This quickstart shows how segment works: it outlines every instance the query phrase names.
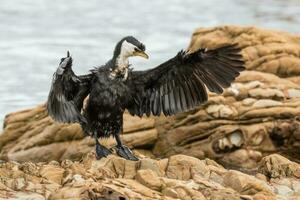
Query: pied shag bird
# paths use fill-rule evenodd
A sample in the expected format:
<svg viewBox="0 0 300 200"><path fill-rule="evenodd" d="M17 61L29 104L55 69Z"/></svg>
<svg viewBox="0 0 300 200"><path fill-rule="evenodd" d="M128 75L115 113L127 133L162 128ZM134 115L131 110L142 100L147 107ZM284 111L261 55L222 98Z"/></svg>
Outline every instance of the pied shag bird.
<svg viewBox="0 0 300 200"><path fill-rule="evenodd" d="M96 144L96 154L97 158L105 157L113 152L99 143L98 139L113 136L116 140L117 144L115 148L117 154L125 159L134 160L139 160L129 148L122 144L120 136L123 130L123 113L127 109L131 115L136 115L141 117L144 115L148 116L152 115L157 116L163 114L167 116L190 110L207 101L208 97L207 90L219 94L223 92L223 88L229 87L236 77L245 69L243 59L240 53L240 48L235 44L224 45L218 48L210 50L204 49L200 49L192 53L185 51L181 51L174 57L154 68L143 71L135 71L130 68L128 58L132 56L140 56L148 59L148 55L145 52L145 45L132 36L128 36L119 41L116 46L112 58L104 65L91 70L89 74L79 76L75 75L72 69L72 58L68 53L67 57L62 58L58 68L54 75L47 103L47 109L50 116L56 121L66 123L80 123L83 130L86 134L95 138ZM89 97L85 106L83 106L83 101L88 95Z"/></svg>

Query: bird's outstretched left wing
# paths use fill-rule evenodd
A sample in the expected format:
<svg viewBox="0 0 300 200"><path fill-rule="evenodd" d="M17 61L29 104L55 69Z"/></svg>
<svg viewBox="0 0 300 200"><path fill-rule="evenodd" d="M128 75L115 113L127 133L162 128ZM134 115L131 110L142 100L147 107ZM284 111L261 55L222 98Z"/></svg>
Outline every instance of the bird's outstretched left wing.
<svg viewBox="0 0 300 200"><path fill-rule="evenodd" d="M76 76L72 69L72 58L68 53L67 57L61 59L60 64L53 76L53 79L47 102L47 107L48 113L55 121L67 123L72 123L76 122L80 123L84 123L86 122L85 118L81 114L81 110L83 106L83 102L85 98L90 92L90 85L92 74L85 75L81 76Z"/></svg>
<svg viewBox="0 0 300 200"><path fill-rule="evenodd" d="M176 56L155 68L144 71L132 71L129 77L128 84L132 91L131 98L127 107L131 114L141 116L145 113L148 117L150 114L159 115L162 113L167 116L192 109L201 104L207 101L208 96L205 86L211 91L219 94L223 92L223 88L229 87L236 77L245 69L243 59L240 53L240 48L235 44L231 45L226 45L216 49L210 50L202 49L190 54L184 51L179 52Z"/></svg>

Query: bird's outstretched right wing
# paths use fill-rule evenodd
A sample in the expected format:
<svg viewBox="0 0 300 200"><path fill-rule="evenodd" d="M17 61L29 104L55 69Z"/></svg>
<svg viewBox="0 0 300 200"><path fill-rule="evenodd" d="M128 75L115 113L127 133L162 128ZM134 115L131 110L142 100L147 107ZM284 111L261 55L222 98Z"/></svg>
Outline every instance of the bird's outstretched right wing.
<svg viewBox="0 0 300 200"><path fill-rule="evenodd" d="M207 101L208 97L206 89L219 94L223 92L223 88L227 88L241 72L245 69L244 65L244 61L240 52L242 50L235 44L231 45L226 45L212 50L200 49L192 53L188 53L184 51L180 52L174 57L154 68L146 71L132 71L128 83L132 92L131 99L126 107L132 115L142 116L145 113L148 117L150 114L159 115L162 113L167 116L192 109Z"/></svg>
<svg viewBox="0 0 300 200"><path fill-rule="evenodd" d="M50 91L48 97L47 106L48 114L56 121L66 123L76 123L74 122L82 123L86 122L85 118L81 115L81 110L83 106L83 102L85 98L90 92L90 85L92 74L85 75L81 76L76 76L72 69L72 58L68 53L67 57L61 59L59 66L54 74Z"/></svg>

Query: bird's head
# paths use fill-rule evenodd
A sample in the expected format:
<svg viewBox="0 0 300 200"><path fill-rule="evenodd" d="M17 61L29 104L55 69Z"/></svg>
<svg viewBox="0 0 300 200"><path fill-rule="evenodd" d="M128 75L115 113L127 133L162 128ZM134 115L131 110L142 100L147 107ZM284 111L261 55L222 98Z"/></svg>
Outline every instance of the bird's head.
<svg viewBox="0 0 300 200"><path fill-rule="evenodd" d="M147 59L150 57L145 53L145 45L132 36L127 36L117 43L114 53L114 57L122 56L123 57L127 58L133 56L140 56Z"/></svg>

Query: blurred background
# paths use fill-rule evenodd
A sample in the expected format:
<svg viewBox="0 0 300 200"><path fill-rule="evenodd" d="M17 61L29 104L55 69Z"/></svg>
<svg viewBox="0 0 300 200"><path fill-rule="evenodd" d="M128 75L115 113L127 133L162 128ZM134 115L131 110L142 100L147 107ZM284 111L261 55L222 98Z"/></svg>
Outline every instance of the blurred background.
<svg viewBox="0 0 300 200"><path fill-rule="evenodd" d="M87 1L75 0L1 0L0 13L0 106L0 123L2 123L5 115L10 112L31 107L46 101L53 73L58 65L60 58L66 55L66 51L70 50L74 60L74 71L78 74L87 73L89 69L103 64L111 57L114 46L124 36L133 35L146 44L147 51L150 56L150 60L132 59L131 62L136 69L144 69L155 66L171 57L181 49L187 47L193 31L197 28L228 24L249 25L260 26L266 28L279 29L295 33L300 33L300 29L298 25L300 21L300 0L262 0L258 1L238 0L211 0L207 1L191 0L174 0L170 1L153 0L149 1L143 0L118 1L102 0L91 0Z"/></svg>

